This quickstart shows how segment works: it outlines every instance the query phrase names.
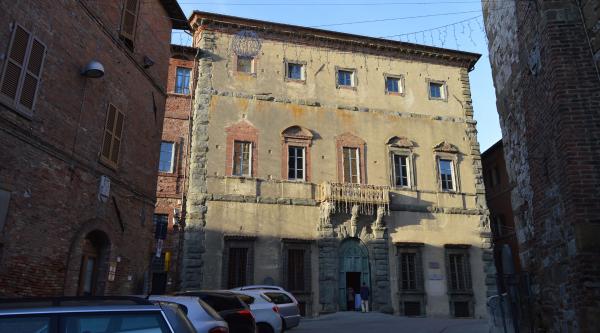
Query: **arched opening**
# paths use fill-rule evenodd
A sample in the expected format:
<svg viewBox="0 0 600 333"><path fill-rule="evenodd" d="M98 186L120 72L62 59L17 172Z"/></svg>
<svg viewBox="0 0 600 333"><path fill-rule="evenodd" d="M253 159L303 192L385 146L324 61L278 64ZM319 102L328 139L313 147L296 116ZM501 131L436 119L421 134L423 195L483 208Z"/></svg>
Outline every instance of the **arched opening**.
<svg viewBox="0 0 600 333"><path fill-rule="evenodd" d="M360 287L364 284L370 287L370 274L368 250L364 244L357 238L347 238L341 243L339 251L339 305L341 310L352 310L353 298L349 297L351 289L356 294L360 294Z"/></svg>
<svg viewBox="0 0 600 333"><path fill-rule="evenodd" d="M87 234L83 242L82 247L81 262L77 292L77 296L93 296L98 294L99 290L98 286L99 278L99 271L106 259L109 246L109 240L107 236L103 231L96 230Z"/></svg>

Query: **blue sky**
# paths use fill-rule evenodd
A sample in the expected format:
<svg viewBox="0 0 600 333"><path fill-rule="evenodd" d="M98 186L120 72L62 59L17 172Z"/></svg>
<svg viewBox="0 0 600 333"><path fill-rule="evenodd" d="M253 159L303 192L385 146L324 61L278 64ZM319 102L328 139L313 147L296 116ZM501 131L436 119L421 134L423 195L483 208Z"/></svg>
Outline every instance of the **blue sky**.
<svg viewBox="0 0 600 333"><path fill-rule="evenodd" d="M478 130L478 136L482 152L501 138L494 91L482 19L481 2L476 0L248 0L178 0L187 16L194 10L199 10L244 17L304 26L320 26L319 28L363 35L401 40L478 53L483 55L470 74L472 94ZM189 40L184 33L173 33L172 42L176 44L189 44ZM340 24L354 22L350 24Z"/></svg>

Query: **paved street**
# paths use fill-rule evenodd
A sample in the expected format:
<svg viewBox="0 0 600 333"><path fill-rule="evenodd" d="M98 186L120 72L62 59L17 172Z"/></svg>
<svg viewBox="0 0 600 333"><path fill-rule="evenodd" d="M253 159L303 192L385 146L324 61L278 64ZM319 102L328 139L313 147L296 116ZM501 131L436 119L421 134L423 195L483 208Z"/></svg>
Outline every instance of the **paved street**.
<svg viewBox="0 0 600 333"><path fill-rule="evenodd" d="M320 316L319 318L302 320L300 327L290 330L291 333L316 333L321 332L334 333L399 333L488 333L487 321L483 320L465 319L444 319L422 318L410 318L376 313L340 312L333 314Z"/></svg>

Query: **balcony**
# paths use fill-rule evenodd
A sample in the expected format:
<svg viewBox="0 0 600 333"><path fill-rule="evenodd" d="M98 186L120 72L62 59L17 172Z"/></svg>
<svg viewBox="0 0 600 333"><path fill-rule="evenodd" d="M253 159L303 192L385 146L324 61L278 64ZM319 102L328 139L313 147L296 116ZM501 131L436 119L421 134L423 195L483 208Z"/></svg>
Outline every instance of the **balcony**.
<svg viewBox="0 0 600 333"><path fill-rule="evenodd" d="M389 207L390 199L388 186L384 186L344 183L336 183L324 182L319 187L319 195L318 200L322 202L326 201L334 203L343 211L348 212L351 210L353 205L358 205L359 209L361 213L370 215L375 213L378 206L383 206L387 212Z"/></svg>

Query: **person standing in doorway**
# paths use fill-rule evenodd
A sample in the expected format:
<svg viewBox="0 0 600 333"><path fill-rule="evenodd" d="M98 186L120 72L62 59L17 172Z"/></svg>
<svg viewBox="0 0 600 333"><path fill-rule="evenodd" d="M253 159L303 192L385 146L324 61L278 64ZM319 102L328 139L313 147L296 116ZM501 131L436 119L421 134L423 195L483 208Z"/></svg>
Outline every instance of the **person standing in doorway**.
<svg viewBox="0 0 600 333"><path fill-rule="evenodd" d="M361 306L362 312L369 312L369 301L370 291L368 287L364 281L361 288L360 287Z"/></svg>
<svg viewBox="0 0 600 333"><path fill-rule="evenodd" d="M355 293L353 288L351 287L349 287L347 291L347 309L348 311L352 311L353 310L355 306L354 301L355 303Z"/></svg>

